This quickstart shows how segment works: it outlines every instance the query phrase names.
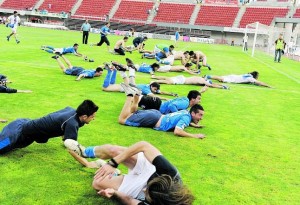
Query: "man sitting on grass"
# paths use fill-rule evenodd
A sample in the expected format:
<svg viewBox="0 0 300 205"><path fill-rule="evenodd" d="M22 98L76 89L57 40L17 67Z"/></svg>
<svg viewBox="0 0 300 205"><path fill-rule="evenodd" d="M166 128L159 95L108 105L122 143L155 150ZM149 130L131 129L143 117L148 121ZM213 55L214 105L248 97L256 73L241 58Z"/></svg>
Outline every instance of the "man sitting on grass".
<svg viewBox="0 0 300 205"><path fill-rule="evenodd" d="M122 84L124 90L127 96L125 103L119 116L119 123L123 125L133 126L138 127L148 127L152 128L156 130L165 131L174 130L174 134L178 136L185 137L197 138L201 139L204 138L204 134L192 134L184 131L185 127L191 125L198 125L200 120L202 120L204 114L204 110L202 106L198 104L192 106L190 111L184 110L165 115L161 114L158 110L153 109L145 110L138 110L139 94L136 89L124 84ZM193 126L198 127L200 126ZM193 122L193 124L190 123Z"/></svg>
<svg viewBox="0 0 300 205"><path fill-rule="evenodd" d="M103 69L100 67L98 67L94 70L85 70L84 68L80 67L73 66L71 63L65 56L61 55L60 55L52 56L52 58L56 60L58 62L59 66L63 72L64 73L67 75L70 75L77 76L76 80L78 81L82 79L83 78L89 78L98 77L102 75ZM60 59L60 56L64 60L68 67L67 69L65 66Z"/></svg>
<svg viewBox="0 0 300 205"><path fill-rule="evenodd" d="M91 100L85 100L78 106L77 110L70 107L67 107L63 109L47 115L41 118L33 120L22 118L14 121L5 126L0 134L0 154L8 152L16 148L23 148L28 146L34 142L41 143L45 143L51 138L56 137L63 136L63 140L70 139L77 140L78 134L78 129L93 120L98 109L98 106L94 104Z"/></svg>
<svg viewBox="0 0 300 205"><path fill-rule="evenodd" d="M99 168L94 177L93 186L101 196L114 199L122 204L139 205L161 204L168 205L178 205L176 204L193 205L194 197L188 189L183 185L181 177L176 167L169 162L156 147L147 142L141 141L127 148L114 145L105 145L92 147L88 147L82 151L86 157L106 159L111 159L105 164L104 164ZM89 162L85 159L73 152L70 152L76 160L85 166L90 167L93 162ZM129 170L128 174L116 176L116 169L122 162Z"/></svg>

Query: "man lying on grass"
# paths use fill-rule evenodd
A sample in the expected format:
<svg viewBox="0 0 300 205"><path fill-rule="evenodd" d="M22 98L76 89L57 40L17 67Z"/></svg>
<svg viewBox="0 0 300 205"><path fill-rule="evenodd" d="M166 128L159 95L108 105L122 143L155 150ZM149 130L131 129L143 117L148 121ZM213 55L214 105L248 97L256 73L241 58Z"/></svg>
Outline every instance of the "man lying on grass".
<svg viewBox="0 0 300 205"><path fill-rule="evenodd" d="M77 140L78 134L78 129L93 120L98 109L98 106L94 104L91 100L85 100L78 106L77 110L70 107L67 107L63 109L47 115L41 118L33 120L22 118L14 121L5 126L0 134L0 154L8 152L16 148L23 148L28 146L34 142L41 143L45 143L51 138L56 137L63 136L63 140L70 139Z"/></svg>
<svg viewBox="0 0 300 205"><path fill-rule="evenodd" d="M119 116L119 124L137 127L148 127L152 128L156 130L165 131L174 130L174 134L178 136L185 137L197 138L201 139L205 137L203 134L195 134L189 133L184 131L185 127L190 125L196 127L202 127L197 124L202 120L204 114L204 110L202 106L198 104L193 105L190 110L183 110L176 112L170 114L164 115L159 111L154 109L144 110L137 110L139 101L139 92L136 88L129 86L125 84L121 84L127 96L125 103Z"/></svg>
<svg viewBox="0 0 300 205"><path fill-rule="evenodd" d="M139 142L127 148L114 145L106 145L83 148L82 153L85 153L85 157L106 159L110 159L107 163L103 164L97 171L94 177L93 186L98 192L101 195L105 197L115 199L122 204L135 205L146 205L155 204L174 205L178 204L185 205L193 205L194 197L182 182L181 177L177 169L161 154L159 150L152 145L146 142ZM96 162L89 162L74 152L70 152L76 160L85 166L90 167ZM116 169L121 162L130 170L127 174L116 176Z"/></svg>

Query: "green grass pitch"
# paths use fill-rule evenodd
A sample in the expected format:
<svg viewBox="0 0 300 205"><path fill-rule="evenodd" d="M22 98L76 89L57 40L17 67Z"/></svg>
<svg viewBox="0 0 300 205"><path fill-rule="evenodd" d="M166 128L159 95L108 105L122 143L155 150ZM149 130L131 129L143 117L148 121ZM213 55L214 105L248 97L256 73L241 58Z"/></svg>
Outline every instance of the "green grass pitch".
<svg viewBox="0 0 300 205"><path fill-rule="evenodd" d="M94 63L85 62L82 58L67 55L73 64L88 68L95 68L97 65L114 60L124 63L126 58L108 53L105 46L93 47L81 44L81 32L63 31L19 27L20 44L16 44L13 38L8 43L5 36L11 31L1 25L0 30L0 73L8 76L14 82L8 86L13 88L33 90L32 94L0 94L0 117L12 121L17 118L37 118L67 106L77 107L84 99L92 99L100 108L94 121L79 130L79 142L86 146L110 143L128 146L140 140L145 140L158 147L161 151L179 170L185 183L192 191L196 198L195 204L290 204L300 204L300 157L299 152L300 142L299 138L300 68L299 63L283 58L281 64L273 62L273 57L256 51L255 59L242 52L240 47L182 42L178 44L178 50L201 50L207 54L209 63L212 67L212 72L203 67L202 74L224 75L229 74L241 74L256 70L260 72L260 80L275 88L271 89L250 85L230 85L231 90L210 89L202 95L201 103L206 111L202 123L206 127L202 129L187 128L187 132L207 134L205 140L175 137L172 132L160 132L145 128L136 128L118 125L117 119L125 98L124 93L111 93L100 91L105 76L89 80L85 79L77 83L74 76L63 75L52 55L40 50L40 45L52 45L56 47L69 46L76 42L80 43L79 51L94 59ZM55 138L44 144L33 144L26 148L13 151L0 157L0 205L65 204L115 204L109 200L99 197L91 186L95 170L84 168L73 159L63 147L61 138ZM185 97L189 90L201 88L197 86L180 86L162 85L161 90L175 92ZM125 57L130 57L136 63L150 63L154 60L143 60L138 53L129 54ZM150 83L149 74L137 73L137 83ZM149 39L145 48L151 50L157 42L172 44L168 41ZM99 35L91 34L88 43L99 42ZM109 36L112 46L121 37ZM168 73L168 77L179 73ZM0 130L6 125L0 123ZM122 81L119 75L117 82ZM121 167L122 171L126 172L125 168Z"/></svg>

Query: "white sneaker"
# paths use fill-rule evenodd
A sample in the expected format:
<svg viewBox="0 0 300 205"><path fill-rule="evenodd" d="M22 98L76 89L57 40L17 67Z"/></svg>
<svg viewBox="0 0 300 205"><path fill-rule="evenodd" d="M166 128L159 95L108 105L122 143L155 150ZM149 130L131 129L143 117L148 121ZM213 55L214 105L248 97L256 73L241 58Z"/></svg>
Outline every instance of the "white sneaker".
<svg viewBox="0 0 300 205"><path fill-rule="evenodd" d="M122 83L120 84L124 91L127 96L129 95L133 95L133 97L136 93L136 91L132 89L133 88L129 86L124 83Z"/></svg>
<svg viewBox="0 0 300 205"><path fill-rule="evenodd" d="M78 143L77 141L70 139L66 139L64 142L65 147L72 151L73 151L78 154L78 155L84 157L88 157L85 154L85 150L86 148Z"/></svg>

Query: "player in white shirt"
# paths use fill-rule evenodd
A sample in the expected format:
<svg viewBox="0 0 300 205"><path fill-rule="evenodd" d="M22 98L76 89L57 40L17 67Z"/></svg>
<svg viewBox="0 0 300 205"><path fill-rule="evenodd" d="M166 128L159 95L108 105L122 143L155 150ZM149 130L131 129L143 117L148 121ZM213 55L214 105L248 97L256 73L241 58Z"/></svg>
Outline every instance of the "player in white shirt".
<svg viewBox="0 0 300 205"><path fill-rule="evenodd" d="M270 88L272 87L264 83L257 80L259 75L260 74L256 71L253 71L253 72L245 74L240 75L236 75L218 76L213 76L207 75L206 74L205 79L210 79L217 80L220 82L230 83L243 84L254 84L260 86L268 87Z"/></svg>
<svg viewBox="0 0 300 205"><path fill-rule="evenodd" d="M17 29L19 22L20 24L20 19L18 15L18 12L16 11L14 11L14 14L8 17L7 20L7 24L6 26L11 28L12 31L11 34L7 36L7 41L9 41L11 36L14 35L16 42L16 43L20 43L20 42L17 38Z"/></svg>

